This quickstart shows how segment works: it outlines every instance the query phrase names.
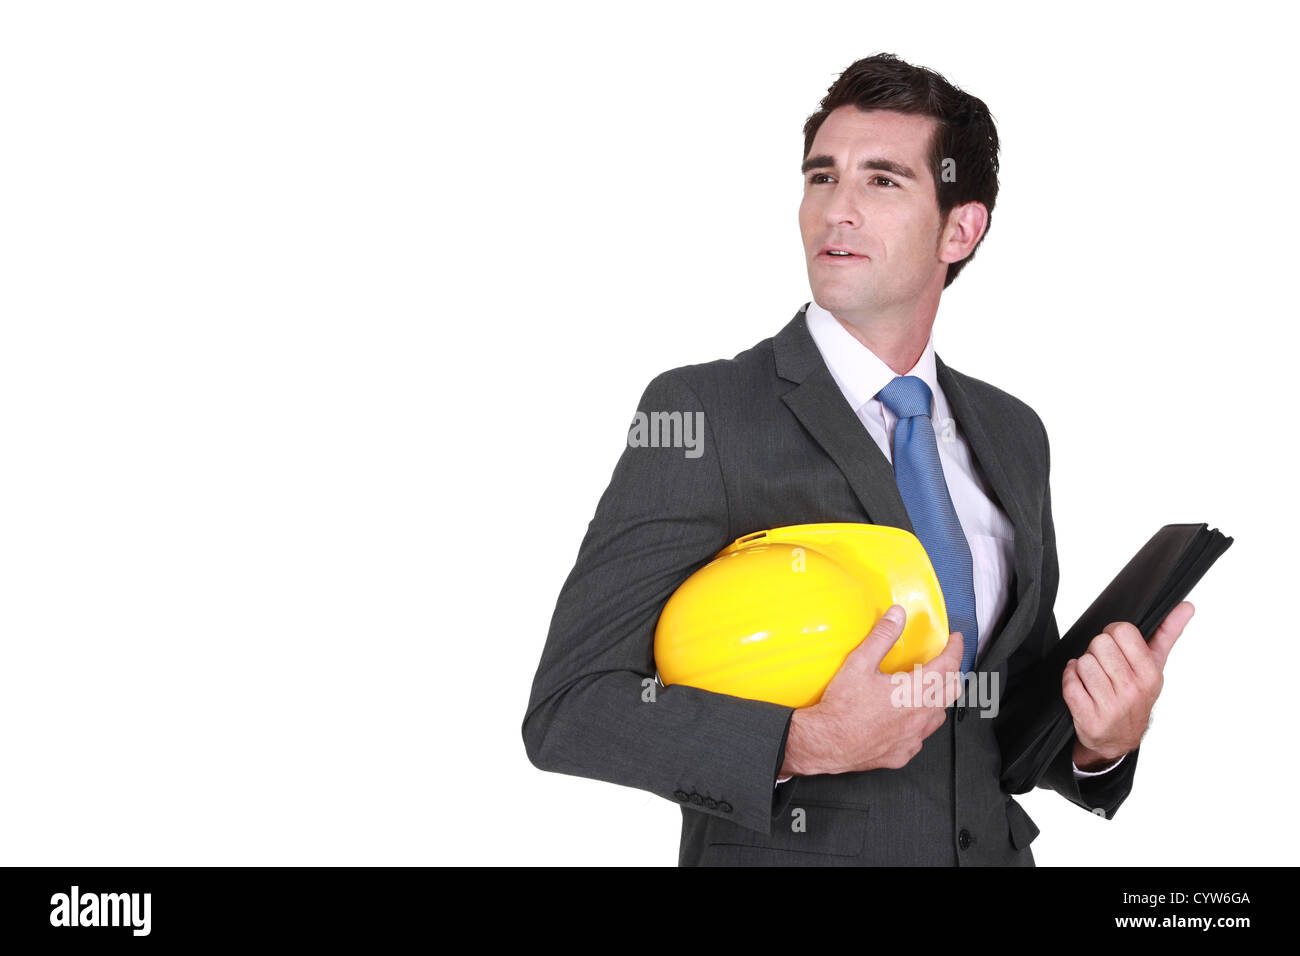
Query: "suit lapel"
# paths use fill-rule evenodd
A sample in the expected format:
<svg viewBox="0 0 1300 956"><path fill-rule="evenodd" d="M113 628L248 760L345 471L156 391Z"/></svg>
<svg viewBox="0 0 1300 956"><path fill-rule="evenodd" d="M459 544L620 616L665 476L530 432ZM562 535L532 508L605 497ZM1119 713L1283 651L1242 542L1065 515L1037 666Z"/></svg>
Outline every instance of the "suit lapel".
<svg viewBox="0 0 1300 956"><path fill-rule="evenodd" d="M836 384L806 326L806 317L802 309L773 340L777 374L798 385L783 396L783 401L843 473L872 523L900 528L915 533L898 489L891 465L864 427Z"/></svg>
<svg viewBox="0 0 1300 956"><path fill-rule="evenodd" d="M896 484L892 466L850 407L830 373L807 328L803 309L772 339L777 375L797 385L781 398L844 475L871 522L915 532ZM987 416L959 379L936 355L936 374L953 413L993 491L1015 527L1015 557L1017 596L1014 610L999 633L986 648L979 666L991 669L1023 639L1023 634L1007 638L1027 628L1035 601L1024 599L1036 584L1040 545L1023 506L1025 490L1017 487L1009 478L996 443L990 438L985 420Z"/></svg>
<svg viewBox="0 0 1300 956"><path fill-rule="evenodd" d="M936 354L936 375L957 421L969 444L973 456L981 468L997 500L1013 524L1016 578L1016 601L1010 617L985 650L980 662L981 669L991 669L1020 643L1030 623L1029 617L1036 609L1037 603L1029 592L1038 584L1038 569L1041 563L1041 528L1030 522L1024 503L1029 489L1021 488L1009 478L1003 459L1005 452L989 435L988 410L980 407L961 380Z"/></svg>

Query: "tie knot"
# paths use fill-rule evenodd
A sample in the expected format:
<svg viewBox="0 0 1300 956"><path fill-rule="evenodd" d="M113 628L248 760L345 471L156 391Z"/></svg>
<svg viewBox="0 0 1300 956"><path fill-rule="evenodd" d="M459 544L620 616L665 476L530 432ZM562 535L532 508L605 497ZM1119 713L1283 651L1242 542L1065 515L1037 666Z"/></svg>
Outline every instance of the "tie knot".
<svg viewBox="0 0 1300 956"><path fill-rule="evenodd" d="M895 378L877 393L879 398L900 420L920 415L930 415L932 394L928 385L921 378L913 376L900 376Z"/></svg>

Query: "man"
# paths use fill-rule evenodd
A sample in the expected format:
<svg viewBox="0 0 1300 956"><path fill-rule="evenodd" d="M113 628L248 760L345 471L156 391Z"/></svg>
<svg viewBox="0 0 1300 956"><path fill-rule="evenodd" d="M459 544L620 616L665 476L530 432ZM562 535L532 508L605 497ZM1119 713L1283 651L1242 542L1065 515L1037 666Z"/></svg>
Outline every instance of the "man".
<svg viewBox="0 0 1300 956"><path fill-rule="evenodd" d="M850 65L805 125L804 196L798 215L814 298L779 333L731 359L671 370L652 380L637 408L676 414L700 427L690 451L666 442L629 442L602 497L556 607L522 731L534 765L646 789L683 805L680 864L863 865L1032 865L1033 821L999 783L1003 762L994 707L977 711L955 693L954 675L971 671L1007 696L1060 637L1053 610L1058 581L1045 428L1028 404L950 368L934 353L931 336L940 298L986 235L997 192L997 134L986 105L929 71L880 54ZM910 680L926 682L928 671L948 676L942 706L898 707L893 682L877 665L902 631L902 618L887 613L845 662L818 704L800 710L654 681L653 634L659 613L677 586L734 539L765 528L835 520L890 525L917 533L936 567L954 629L946 649ZM1111 817L1131 789L1140 740L1160 689L1165 658L1193 611L1186 601L1171 613L1148 647L1132 624L1112 623L1066 671L1062 685L1077 735L1040 783L1089 811Z"/></svg>

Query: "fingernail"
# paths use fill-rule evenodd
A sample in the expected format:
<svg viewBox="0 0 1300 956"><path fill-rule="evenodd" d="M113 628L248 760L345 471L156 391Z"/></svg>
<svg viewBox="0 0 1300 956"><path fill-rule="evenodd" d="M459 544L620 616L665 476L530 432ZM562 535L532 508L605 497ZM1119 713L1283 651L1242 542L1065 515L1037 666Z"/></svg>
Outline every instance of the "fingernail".
<svg viewBox="0 0 1300 956"><path fill-rule="evenodd" d="M901 624L904 619L904 610L900 605L894 604L883 614L883 618L895 624Z"/></svg>

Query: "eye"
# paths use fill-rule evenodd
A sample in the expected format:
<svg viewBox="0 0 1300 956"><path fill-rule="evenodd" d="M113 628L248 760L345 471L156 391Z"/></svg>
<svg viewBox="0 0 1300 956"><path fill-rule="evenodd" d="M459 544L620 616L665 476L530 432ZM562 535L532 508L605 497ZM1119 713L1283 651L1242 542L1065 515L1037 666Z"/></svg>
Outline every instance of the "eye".
<svg viewBox="0 0 1300 956"><path fill-rule="evenodd" d="M878 175L878 176L873 177L873 182L886 185L897 188L897 183L887 177Z"/></svg>
<svg viewBox="0 0 1300 956"><path fill-rule="evenodd" d="M809 184L815 184L822 179L828 179L830 178L829 174L819 173L814 173L809 179Z"/></svg>

